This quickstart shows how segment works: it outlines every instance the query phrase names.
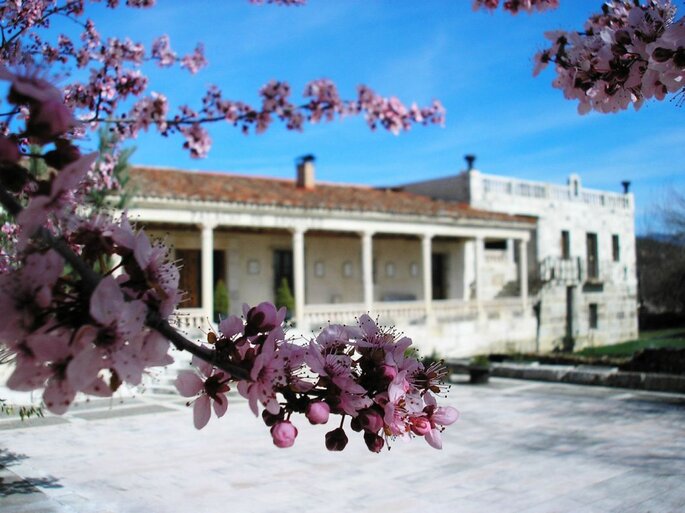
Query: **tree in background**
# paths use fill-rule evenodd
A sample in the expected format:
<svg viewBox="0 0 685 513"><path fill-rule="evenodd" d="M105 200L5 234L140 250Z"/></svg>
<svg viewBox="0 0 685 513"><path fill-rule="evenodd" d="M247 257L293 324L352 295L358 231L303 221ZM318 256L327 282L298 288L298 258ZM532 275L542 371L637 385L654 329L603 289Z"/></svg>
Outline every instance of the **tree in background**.
<svg viewBox="0 0 685 513"><path fill-rule="evenodd" d="M640 317L640 325L642 329L650 329L685 325L685 195L678 191L671 191L657 214L665 233L648 235L637 239L637 260L639 287Z"/></svg>

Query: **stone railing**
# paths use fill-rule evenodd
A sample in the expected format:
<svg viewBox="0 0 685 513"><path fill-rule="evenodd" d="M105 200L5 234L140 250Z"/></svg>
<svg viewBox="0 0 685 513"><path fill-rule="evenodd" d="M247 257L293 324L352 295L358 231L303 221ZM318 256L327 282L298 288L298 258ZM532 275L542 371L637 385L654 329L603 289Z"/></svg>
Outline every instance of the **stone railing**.
<svg viewBox="0 0 685 513"><path fill-rule="evenodd" d="M187 308L178 310L169 318L169 323L182 331L189 333L196 330L208 331L212 325L210 325L210 320L204 310L200 308Z"/></svg>
<svg viewBox="0 0 685 513"><path fill-rule="evenodd" d="M358 317L367 311L363 303L336 303L334 304L315 304L305 305L303 333L308 333L312 330L317 331L329 324L339 324L356 325ZM370 315L383 326L402 326L425 323L427 318L426 304L422 301L393 301L389 302L375 302ZM454 299L432 301L432 316L438 322L445 323L474 321L478 319L479 305L475 300L469 301ZM203 309L179 309L169 323L192 336L199 336L210 330L210 325ZM480 308L490 319L522 316L522 301L519 296L509 298L498 298L480 302ZM213 324L211 329L218 329Z"/></svg>
<svg viewBox="0 0 685 513"><path fill-rule="evenodd" d="M559 257L547 257L540 262L539 269L540 280L546 283L553 282L559 284L564 284L570 286L586 282L589 283L618 283L627 281L630 275L628 267L623 263L610 260L600 260L598 264L595 276L591 276L588 269L586 260L580 257L576 257L569 259L563 259Z"/></svg>
<svg viewBox="0 0 685 513"><path fill-rule="evenodd" d="M356 319L366 311L365 307L363 303L335 303L333 304L312 304L304 306L304 318L305 326L315 326L322 327L328 324L356 324Z"/></svg>
<svg viewBox="0 0 685 513"><path fill-rule="evenodd" d="M583 278L583 266L579 257L565 259L558 257L547 257L540 262L539 269L540 280L547 283L548 282L563 283L569 285L574 285L579 283Z"/></svg>
<svg viewBox="0 0 685 513"><path fill-rule="evenodd" d="M575 191L571 185L567 186L515 179L490 175L479 175L471 177L475 180L480 181L480 187L476 184L471 183L471 190L480 189L485 197L490 194L516 196L537 199L548 199L572 202L578 202L600 207L619 209L632 209L631 195L581 188Z"/></svg>
<svg viewBox="0 0 685 513"><path fill-rule="evenodd" d="M422 301L395 301L391 302L377 302L373 304L373 309L370 313L373 318L378 320L381 325L397 325L402 326L425 323L427 317L426 304ZM364 304L359 303L306 305L304 318L305 330L322 327L329 323L334 323L354 325L358 317L365 312ZM442 323L474 321L479 317L479 307L477 301L467 301L455 299L447 300L435 300L431 302L431 313L435 320ZM480 302L480 309L490 317L514 317L523 315L522 308L522 300L519 296L510 298L499 298Z"/></svg>
<svg viewBox="0 0 685 513"><path fill-rule="evenodd" d="M475 301L453 300L436 300L432 302L432 306L433 314L438 322L457 322L477 319L478 315L478 306Z"/></svg>

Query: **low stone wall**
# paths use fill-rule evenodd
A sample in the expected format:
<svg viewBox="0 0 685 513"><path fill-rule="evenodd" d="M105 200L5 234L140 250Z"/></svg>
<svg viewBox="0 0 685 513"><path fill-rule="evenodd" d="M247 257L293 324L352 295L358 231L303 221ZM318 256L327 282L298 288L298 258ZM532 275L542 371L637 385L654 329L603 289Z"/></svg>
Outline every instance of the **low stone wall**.
<svg viewBox="0 0 685 513"><path fill-rule="evenodd" d="M491 365L492 376L520 379L602 386L685 394L685 376L679 375L620 371L616 368L594 368L587 366L566 366L504 363L496 363Z"/></svg>

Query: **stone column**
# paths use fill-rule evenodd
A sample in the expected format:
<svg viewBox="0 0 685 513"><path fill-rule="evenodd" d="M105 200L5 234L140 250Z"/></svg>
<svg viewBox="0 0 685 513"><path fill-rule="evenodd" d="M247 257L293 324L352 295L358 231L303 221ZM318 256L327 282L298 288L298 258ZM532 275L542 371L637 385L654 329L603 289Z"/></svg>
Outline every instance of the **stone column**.
<svg viewBox="0 0 685 513"><path fill-rule="evenodd" d="M213 230L215 225L211 223L203 223L201 226L201 283L202 287L201 302L201 306L204 311L204 314L212 323L213 319L214 297L213 268L213 253L214 249L213 240Z"/></svg>
<svg viewBox="0 0 685 513"><path fill-rule="evenodd" d="M482 236L477 236L474 241L474 260L475 282L475 295L474 293L478 315L478 320L480 324L486 321L485 311L483 307L484 278L483 271L483 265L485 260L484 249L484 240Z"/></svg>
<svg viewBox="0 0 685 513"><path fill-rule="evenodd" d="M519 248L519 270L520 290L522 302L522 306L524 310L524 314L527 308L528 300L528 266L527 245L527 241L523 240L519 240L517 241Z"/></svg>
<svg viewBox="0 0 685 513"><path fill-rule="evenodd" d="M432 298L433 294L432 281L432 234L425 234L421 236L422 259L423 279L423 291L426 314L427 319L430 319L432 315Z"/></svg>
<svg viewBox="0 0 685 513"><path fill-rule="evenodd" d="M482 236L477 236L474 241L474 262L475 284L475 299L480 307L483 297L483 277L484 249L484 240Z"/></svg>
<svg viewBox="0 0 685 513"><path fill-rule="evenodd" d="M299 330L304 333L305 332L304 321L305 289L305 245L304 238L305 230L301 228L295 228L293 231L293 240L292 244L293 250L293 268L295 311L295 319Z"/></svg>
<svg viewBox="0 0 685 513"><path fill-rule="evenodd" d="M362 244L362 270L363 296L364 308L367 312L371 313L373 306L373 232L361 232Z"/></svg>

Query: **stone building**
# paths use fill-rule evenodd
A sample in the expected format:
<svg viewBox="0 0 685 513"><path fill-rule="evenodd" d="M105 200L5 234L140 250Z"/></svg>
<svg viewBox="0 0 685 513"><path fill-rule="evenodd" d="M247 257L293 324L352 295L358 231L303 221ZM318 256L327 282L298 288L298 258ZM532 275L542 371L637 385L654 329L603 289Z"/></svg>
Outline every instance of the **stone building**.
<svg viewBox="0 0 685 513"><path fill-rule="evenodd" d="M623 182L624 193L617 193L583 188L579 175L570 175L566 186L484 174L473 168L473 157L467 156L467 170L456 176L408 184L402 189L446 201L463 202L473 208L513 215L535 216L537 222L529 244L529 254L534 256L535 267L529 274L531 281L529 289L537 320L537 345L542 351L562 347L577 349L586 346L609 344L636 338L638 333L637 318L637 280L634 211L634 197L629 192L629 182Z"/></svg>
<svg viewBox="0 0 685 513"><path fill-rule="evenodd" d="M205 326L214 315L214 291L219 282L227 286L231 313L239 313L243 304L275 299L276 289L285 279L295 297L294 329L305 336L329 322L351 323L365 311L412 337L421 350L448 356L463 356L490 351L532 351L574 341L579 345L615 342L636 336L635 268L632 195L583 190L577 177L567 188L488 176L471 169L453 177L390 188L376 188L316 182L313 157L299 158L294 180L140 167L132 170L130 216L156 235L165 238L183 264L180 281L188 293L177 320L184 329Z"/></svg>

